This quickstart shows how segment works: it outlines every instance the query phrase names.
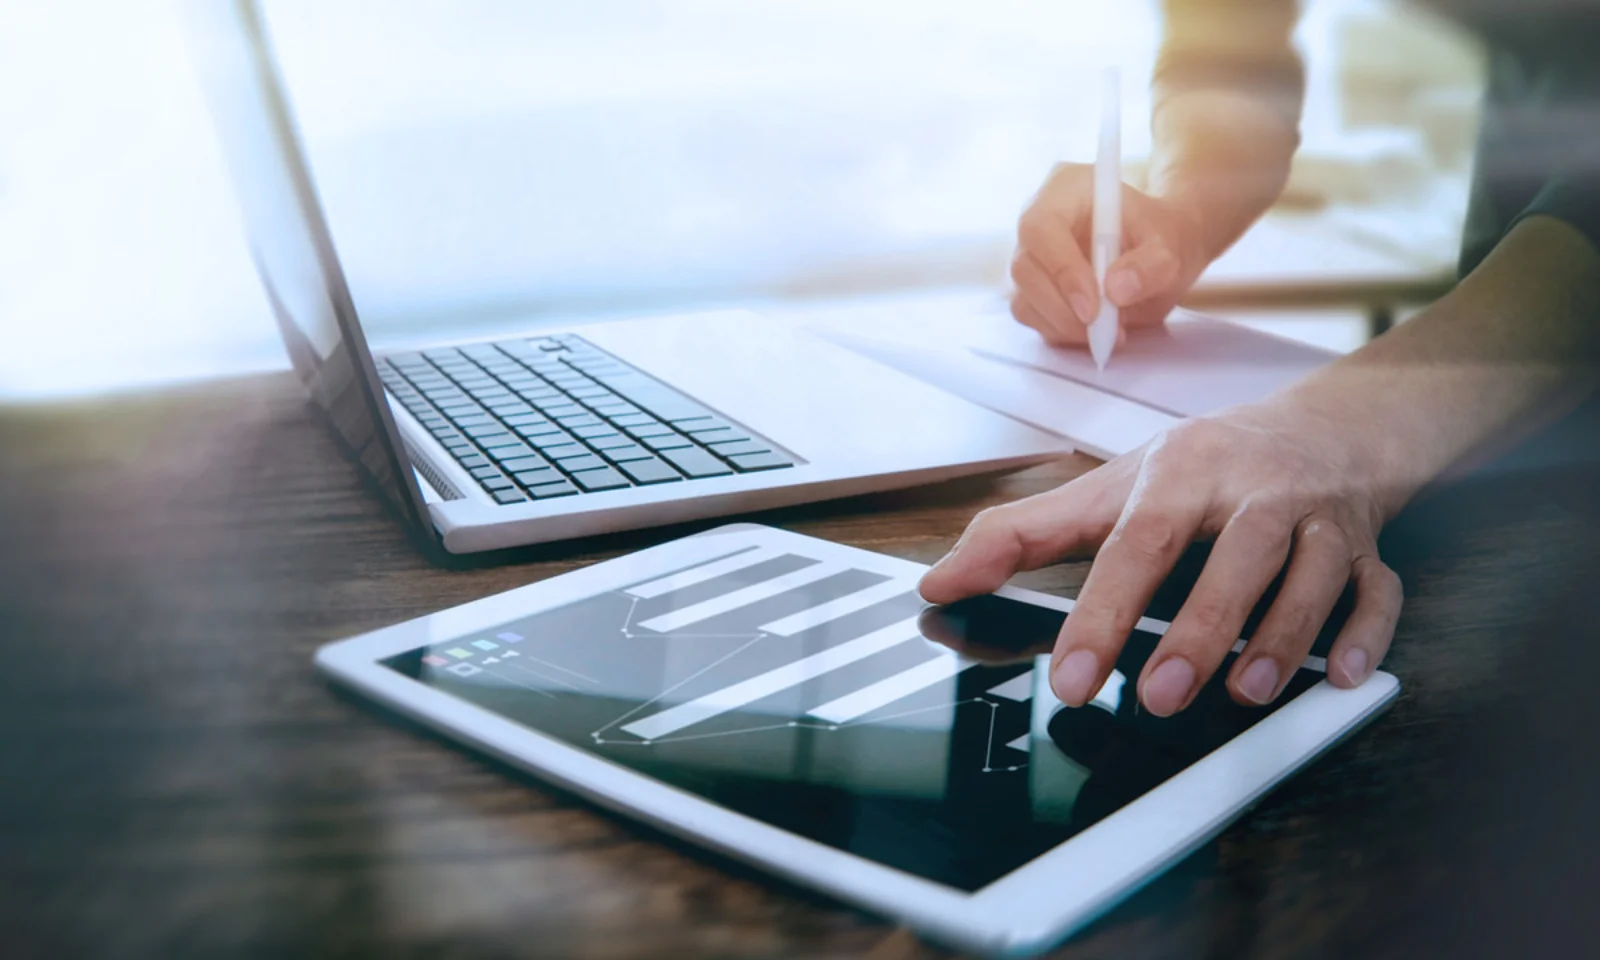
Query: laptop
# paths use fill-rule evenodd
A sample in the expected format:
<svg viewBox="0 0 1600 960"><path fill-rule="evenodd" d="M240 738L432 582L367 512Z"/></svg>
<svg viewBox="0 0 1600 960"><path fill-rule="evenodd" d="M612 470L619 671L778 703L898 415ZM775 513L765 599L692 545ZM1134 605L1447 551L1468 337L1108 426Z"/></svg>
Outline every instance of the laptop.
<svg viewBox="0 0 1600 960"><path fill-rule="evenodd" d="M425 544L464 554L871 492L1033 464L1071 450L1067 441L963 400L787 324L739 310L533 329L523 336L385 353L370 351L325 220L257 0L188 4L191 39L249 236L251 251L295 369L348 452Z"/></svg>

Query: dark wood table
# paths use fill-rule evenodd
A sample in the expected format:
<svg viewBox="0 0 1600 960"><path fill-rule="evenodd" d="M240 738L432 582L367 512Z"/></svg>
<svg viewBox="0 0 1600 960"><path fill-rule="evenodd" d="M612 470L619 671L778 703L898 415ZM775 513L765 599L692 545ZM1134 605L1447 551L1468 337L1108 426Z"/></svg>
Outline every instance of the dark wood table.
<svg viewBox="0 0 1600 960"><path fill-rule="evenodd" d="M332 691L310 669L317 644L539 579L689 530L643 532L523 551L481 569L430 568L342 459L287 374L124 398L0 411L0 957L384 954L531 957L944 956L869 916L611 816ZM1254 812L1063 947L1060 956L1452 956L1597 955L1591 903L1597 880L1594 680L1600 677L1594 618L1598 472L1582 465L1504 468L1435 495L1399 524L1389 553L1405 572L1410 598L1389 665L1406 687L1393 711L1266 799ZM920 561L937 558L977 508L1048 488L1093 465L1080 457L1027 472L765 514L755 519ZM1084 568L1068 564L1025 578L1034 587L1070 591Z"/></svg>

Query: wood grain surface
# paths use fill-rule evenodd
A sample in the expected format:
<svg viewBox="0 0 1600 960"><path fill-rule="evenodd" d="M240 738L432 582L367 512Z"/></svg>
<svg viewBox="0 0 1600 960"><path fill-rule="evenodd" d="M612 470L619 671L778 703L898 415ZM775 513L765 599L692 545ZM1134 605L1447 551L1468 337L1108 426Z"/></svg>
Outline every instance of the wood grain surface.
<svg viewBox="0 0 1600 960"><path fill-rule="evenodd" d="M311 651L324 642L477 598L700 528L648 531L519 551L473 569L430 567L342 458L290 377L277 374L145 395L0 411L0 957L122 957L379 955L489 957L934 957L947 955L870 916L645 829L474 755L330 688L311 671ZM1407 578L1408 604L1388 666L1405 690L1388 715L1269 796L1255 811L1057 951L1060 956L1260 957L1593 955L1597 790L1595 720L1598 471L1575 463L1506 465L1432 496L1397 524L1385 549ZM1053 487L1094 464L1074 458L1007 477L969 480L758 515L751 519L919 561L937 559L978 508ZM1085 570L1079 563L1024 576L1027 586L1070 593Z"/></svg>

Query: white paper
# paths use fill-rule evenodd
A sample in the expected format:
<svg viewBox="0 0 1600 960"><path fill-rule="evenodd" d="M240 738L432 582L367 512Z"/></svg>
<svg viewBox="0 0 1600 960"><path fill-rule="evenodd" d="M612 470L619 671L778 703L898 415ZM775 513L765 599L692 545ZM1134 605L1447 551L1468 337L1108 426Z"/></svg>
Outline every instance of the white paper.
<svg viewBox="0 0 1600 960"><path fill-rule="evenodd" d="M1187 311L1176 311L1165 329L1131 334L1103 373L1097 372L1087 350L1051 348L1033 331L1015 322L995 297L969 297L898 307L886 304L804 319L803 326L816 334L975 403L1066 438L1085 451L1105 459L1132 450L1180 420L1267 396L1331 360L1334 354Z"/></svg>

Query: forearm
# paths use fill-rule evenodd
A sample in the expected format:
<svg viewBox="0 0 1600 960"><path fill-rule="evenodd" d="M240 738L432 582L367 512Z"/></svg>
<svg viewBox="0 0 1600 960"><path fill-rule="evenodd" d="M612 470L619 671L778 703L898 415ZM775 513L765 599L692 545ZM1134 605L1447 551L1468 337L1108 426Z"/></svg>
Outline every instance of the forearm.
<svg viewBox="0 0 1600 960"><path fill-rule="evenodd" d="M1391 517L1420 489L1493 441L1574 404L1600 381L1600 253L1581 233L1559 220L1538 215L1522 221L1455 290L1411 320L1310 377L1289 392L1288 398L1364 439L1356 455L1383 484L1382 508Z"/></svg>
<svg viewBox="0 0 1600 960"><path fill-rule="evenodd" d="M1208 260L1218 256L1277 199L1287 179L1291 158L1298 144L1298 127L1304 92L1304 67L1291 42L1299 11L1295 0L1163 0L1164 34L1153 77L1154 110L1152 118L1153 151L1148 187L1154 195L1179 199L1201 227L1202 255Z"/></svg>
<svg viewBox="0 0 1600 960"><path fill-rule="evenodd" d="M1152 195L1174 199L1193 213L1206 260L1219 256L1277 200L1287 180L1298 137L1297 124L1278 102L1247 91L1219 88L1202 88L1169 94L1161 101L1152 121L1153 146L1148 188Z"/></svg>

